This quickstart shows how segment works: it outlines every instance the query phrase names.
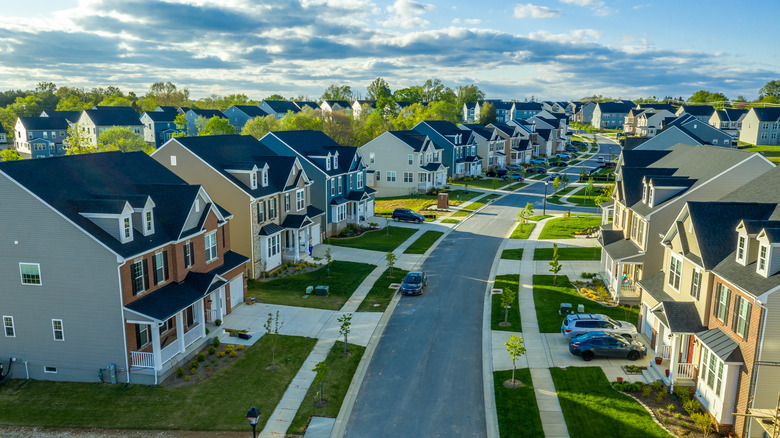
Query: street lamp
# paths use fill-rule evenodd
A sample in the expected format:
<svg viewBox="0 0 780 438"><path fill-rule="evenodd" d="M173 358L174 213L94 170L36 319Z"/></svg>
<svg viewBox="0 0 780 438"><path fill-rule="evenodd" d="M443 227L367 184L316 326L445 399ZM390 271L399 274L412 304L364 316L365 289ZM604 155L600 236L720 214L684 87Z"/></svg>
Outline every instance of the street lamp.
<svg viewBox="0 0 780 438"><path fill-rule="evenodd" d="M256 407L252 406L248 412L246 416L247 419L252 428L253 432L253 438L256 438L256 427L258 419L261 413Z"/></svg>
<svg viewBox="0 0 780 438"><path fill-rule="evenodd" d="M545 191L543 203L543 215L546 215L546 201L548 185L548 181L545 181Z"/></svg>

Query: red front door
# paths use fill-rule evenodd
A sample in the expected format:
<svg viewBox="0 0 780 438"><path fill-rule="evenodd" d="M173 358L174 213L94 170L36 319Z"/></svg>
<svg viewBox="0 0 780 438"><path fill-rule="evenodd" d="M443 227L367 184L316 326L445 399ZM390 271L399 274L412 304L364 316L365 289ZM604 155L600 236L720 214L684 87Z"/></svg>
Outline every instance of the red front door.
<svg viewBox="0 0 780 438"><path fill-rule="evenodd" d="M692 363L693 361L693 356L694 344L693 346L694 336L692 335L688 335L689 337L688 353L687 358L687 362L685 363Z"/></svg>

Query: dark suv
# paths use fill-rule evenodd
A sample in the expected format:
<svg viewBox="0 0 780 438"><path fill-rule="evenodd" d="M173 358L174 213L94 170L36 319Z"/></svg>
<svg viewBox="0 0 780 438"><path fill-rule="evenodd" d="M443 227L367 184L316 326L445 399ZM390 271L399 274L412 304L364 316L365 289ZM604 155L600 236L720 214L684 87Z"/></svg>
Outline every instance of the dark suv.
<svg viewBox="0 0 780 438"><path fill-rule="evenodd" d="M424 217L416 213L409 209L402 209L398 208L393 211L392 215L392 219L396 221L408 221L418 223L418 224L424 222Z"/></svg>
<svg viewBox="0 0 780 438"><path fill-rule="evenodd" d="M582 357L584 361L589 361L596 357L607 357L626 358L633 361L646 356L647 352L646 346L640 342L626 340L621 336L613 333L595 332L590 332L573 337L569 343L569 351L574 355Z"/></svg>

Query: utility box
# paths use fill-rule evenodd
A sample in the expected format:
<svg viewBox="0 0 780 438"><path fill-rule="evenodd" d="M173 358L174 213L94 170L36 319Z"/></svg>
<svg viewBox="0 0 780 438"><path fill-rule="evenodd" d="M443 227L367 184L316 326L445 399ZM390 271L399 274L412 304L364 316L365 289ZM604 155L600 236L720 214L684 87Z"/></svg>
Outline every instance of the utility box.
<svg viewBox="0 0 780 438"><path fill-rule="evenodd" d="M437 208L440 209L448 209L449 207L449 202L448 193L439 193L438 196Z"/></svg>

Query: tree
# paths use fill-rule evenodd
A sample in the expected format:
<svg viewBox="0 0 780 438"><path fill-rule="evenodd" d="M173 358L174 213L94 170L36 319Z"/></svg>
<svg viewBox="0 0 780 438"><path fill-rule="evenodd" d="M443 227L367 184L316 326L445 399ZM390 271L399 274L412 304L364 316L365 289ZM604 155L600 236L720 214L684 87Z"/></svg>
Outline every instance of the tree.
<svg viewBox="0 0 780 438"><path fill-rule="evenodd" d="M350 117L344 114L336 112L333 112L328 114L323 121L323 132L341 145L349 145L352 141L354 134L352 120Z"/></svg>
<svg viewBox="0 0 780 438"><path fill-rule="evenodd" d="M561 185L561 178L559 177L555 177L552 183L553 183L554 190L557 191L558 189Z"/></svg>
<svg viewBox="0 0 780 438"><path fill-rule="evenodd" d="M600 194L596 196L594 202L597 206L612 199L613 192L615 187L614 183L603 188Z"/></svg>
<svg viewBox="0 0 780 438"><path fill-rule="evenodd" d="M437 78L429 79L421 86L421 97L423 102L448 101L454 104L456 99L456 95L449 87L445 86L441 80Z"/></svg>
<svg viewBox="0 0 780 438"><path fill-rule="evenodd" d="M553 286L557 284L557 275L563 267L559 262L558 244L553 243L553 252L552 261L548 262L551 268L548 270L554 274L553 282Z"/></svg>
<svg viewBox="0 0 780 438"><path fill-rule="evenodd" d="M283 101L287 100L286 98L278 94L272 94L264 99L264 100L273 101Z"/></svg>
<svg viewBox="0 0 780 438"><path fill-rule="evenodd" d="M565 190L566 187L570 182L568 175L569 174L563 173L560 179L561 184Z"/></svg>
<svg viewBox="0 0 780 438"><path fill-rule="evenodd" d="M587 175L587 172L583 163L583 167L581 168L580 175L580 181L584 180Z"/></svg>
<svg viewBox="0 0 780 438"><path fill-rule="evenodd" d="M63 143L68 155L73 155L94 152L96 149L90 142L86 132L77 122L74 125L70 126L67 131L67 136L63 141Z"/></svg>
<svg viewBox="0 0 780 438"><path fill-rule="evenodd" d="M129 98L121 96L108 96L99 103L98 106L109 107L119 107L123 106L128 107L132 107L133 102Z"/></svg>
<svg viewBox="0 0 780 438"><path fill-rule="evenodd" d="M98 137L97 151L120 151L124 152L139 151L143 151L148 154L153 152L153 148L149 143L145 142L142 136L137 134L129 127L113 126L100 133Z"/></svg>
<svg viewBox="0 0 780 438"><path fill-rule="evenodd" d="M242 135L251 135L257 139L261 138L269 132L276 130L278 123L277 119L272 114L264 117L256 117L249 120L244 126L242 130Z"/></svg>
<svg viewBox="0 0 780 438"><path fill-rule="evenodd" d="M318 407L326 407L329 403L323 399L323 385L330 368L325 361L317 363L313 370L316 374L314 379L314 383L318 385L319 389L315 395L319 399L317 403L314 404Z"/></svg>
<svg viewBox="0 0 780 438"><path fill-rule="evenodd" d="M367 100L378 100L384 97L384 98L391 97L392 93L386 81L383 78L379 77L368 85L367 90Z"/></svg>
<svg viewBox="0 0 780 438"><path fill-rule="evenodd" d="M712 431L713 427L712 420L708 413L703 413L696 412L689 414L692 420L702 432L706 438L709 436Z"/></svg>
<svg viewBox="0 0 780 438"><path fill-rule="evenodd" d="M692 96L688 98L688 102L695 103L713 103L720 102L728 100L726 96L722 93L713 93L706 90L700 90L695 92Z"/></svg>
<svg viewBox="0 0 780 438"><path fill-rule="evenodd" d="M21 160L22 158L15 150L11 149L8 149L0 151L0 161L8 161Z"/></svg>
<svg viewBox="0 0 780 438"><path fill-rule="evenodd" d="M397 258L395 254L391 251L388 251L385 258L388 268L388 276L392 278L394 265L395 263Z"/></svg>
<svg viewBox="0 0 780 438"><path fill-rule="evenodd" d="M480 114L478 123L484 126L492 123L496 123L497 119L496 110L493 104L488 102L483 102L483 103L480 109Z"/></svg>
<svg viewBox="0 0 780 438"><path fill-rule="evenodd" d="M521 229L522 229L527 221L534 213L534 208L532 203L528 202L525 207L521 210L519 214L518 213L519 220L521 223Z"/></svg>
<svg viewBox="0 0 780 438"><path fill-rule="evenodd" d="M338 100L353 101L353 93L349 85L344 85L330 84L326 89L322 96L322 100Z"/></svg>
<svg viewBox="0 0 780 438"><path fill-rule="evenodd" d="M324 255L325 255L326 260L327 264L327 275L329 279L331 275L330 272L330 267L332 260L332 256L330 248L327 248Z"/></svg>
<svg viewBox="0 0 780 438"><path fill-rule="evenodd" d="M479 89L476 85L473 84L465 86L458 86L456 89L457 101L456 103L459 108L462 108L465 103L475 103L481 101L485 99L485 93Z"/></svg>
<svg viewBox="0 0 780 438"><path fill-rule="evenodd" d="M767 82L758 92L759 96L759 100L763 101L767 98L770 98L776 101L780 101L780 80L773 80Z"/></svg>
<svg viewBox="0 0 780 438"><path fill-rule="evenodd" d="M413 86L406 88L400 89L395 91L392 96L396 102L423 103L422 91L422 87L418 86Z"/></svg>
<svg viewBox="0 0 780 438"><path fill-rule="evenodd" d="M516 365L516 360L525 354L526 350L523 344L523 336L511 335L509 339L505 344L508 353L512 359L513 363L512 379L508 382L504 382L510 387L518 387L522 385L522 382L516 381L515 377Z"/></svg>
<svg viewBox="0 0 780 438"><path fill-rule="evenodd" d="M505 317L503 322L499 323L500 326L509 326L512 324L508 322L508 313L511 306L515 301L516 295L512 289L508 288L504 288L501 295L501 305L505 312Z"/></svg>
<svg viewBox="0 0 780 438"><path fill-rule="evenodd" d="M343 355L346 356L348 355L348 348L347 350L348 342L348 335L351 331L351 326L352 314L344 314L336 320L341 323L339 332L340 336L344 336L344 350Z"/></svg>
<svg viewBox="0 0 780 438"><path fill-rule="evenodd" d="M274 370L280 368L275 362L275 349L277 345L279 332L285 324L280 321L280 313L277 309L275 317L273 313L269 312L267 321L263 324L266 331L266 336L268 336L272 354L272 361L270 366L265 369Z"/></svg>
<svg viewBox="0 0 780 438"><path fill-rule="evenodd" d="M585 200L586 202L589 195L590 195L594 188L594 181L593 176L589 177L585 186L586 196Z"/></svg>
<svg viewBox="0 0 780 438"><path fill-rule="evenodd" d="M188 122L186 116L183 114L179 114L175 117L174 122L179 132L174 133L172 137L177 137L186 136L188 133Z"/></svg>
<svg viewBox="0 0 780 438"><path fill-rule="evenodd" d="M198 133L199 136L216 135L235 134L237 129L229 123L228 119L214 116L207 120L203 127ZM202 116L197 119L200 120Z"/></svg>

